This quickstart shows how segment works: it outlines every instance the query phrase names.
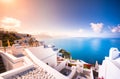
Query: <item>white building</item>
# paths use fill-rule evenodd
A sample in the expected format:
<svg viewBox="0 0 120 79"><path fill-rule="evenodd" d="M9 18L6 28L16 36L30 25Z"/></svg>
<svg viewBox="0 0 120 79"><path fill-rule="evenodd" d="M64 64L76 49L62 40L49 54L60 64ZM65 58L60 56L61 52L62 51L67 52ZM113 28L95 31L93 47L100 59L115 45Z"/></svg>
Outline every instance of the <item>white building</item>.
<svg viewBox="0 0 120 79"><path fill-rule="evenodd" d="M28 48L30 52L31 52L39 59L48 65L52 66L50 67L55 67L57 64L57 52L52 49L54 48L46 47L48 48L44 48L44 46L40 46L38 47L34 47Z"/></svg>
<svg viewBox="0 0 120 79"><path fill-rule="evenodd" d="M111 48L109 52L109 57L105 57L105 61L104 59L101 66L99 66L99 79L119 79L120 77L119 78L120 74L120 53L117 48Z"/></svg>
<svg viewBox="0 0 120 79"><path fill-rule="evenodd" d="M40 53L41 56L42 54L41 52L45 53L47 56L50 55L55 59L53 53L54 53L56 52L52 51L52 48L48 48L40 47L37 48L36 49L38 51L33 50L35 49L34 46L33 48L28 48L24 49L24 52L23 50L24 55L21 57L17 57L14 55L12 54L14 53L9 53L10 51L7 52L6 50L6 52L0 51L0 56L1 56L4 63L3 63L5 68L7 71L0 73L0 79L69 79L69 78L63 75L56 70L49 66L50 65L54 66L54 65L56 62L56 60L51 59L53 58L48 58L46 62L48 62L49 65L47 65L47 64L43 62L38 58L40 56L36 56L37 54L34 55L33 53ZM43 54L44 55L40 57L42 57L45 55ZM34 52L31 52L32 51ZM50 54L47 54L48 53ZM54 63L51 63L52 62Z"/></svg>
<svg viewBox="0 0 120 79"><path fill-rule="evenodd" d="M21 56L23 53L23 47L18 44L13 44L11 48L12 52L9 52L15 56Z"/></svg>
<svg viewBox="0 0 120 79"><path fill-rule="evenodd" d="M49 46L43 46L35 47L23 48L17 44L16 44L11 47L12 49L12 51L8 50L6 52L0 51L0 55L3 61L4 66L0 67L0 68L5 67L5 68L7 71L0 73L0 79L74 79L74 75L76 77L75 79L93 79L92 74L93 76L91 68L90 70L83 69L83 64L78 61L76 62L77 66L67 67L66 63L68 60L61 61L61 63L57 64L57 51L53 50L53 46L47 45ZM62 69L65 68L71 69L71 72L66 76L57 71ZM79 73L84 73L85 76L83 76L79 74L76 75L76 70ZM22 54L24 55L20 56L18 56ZM75 63L73 62L71 61L71 63ZM55 68L52 68L53 67Z"/></svg>

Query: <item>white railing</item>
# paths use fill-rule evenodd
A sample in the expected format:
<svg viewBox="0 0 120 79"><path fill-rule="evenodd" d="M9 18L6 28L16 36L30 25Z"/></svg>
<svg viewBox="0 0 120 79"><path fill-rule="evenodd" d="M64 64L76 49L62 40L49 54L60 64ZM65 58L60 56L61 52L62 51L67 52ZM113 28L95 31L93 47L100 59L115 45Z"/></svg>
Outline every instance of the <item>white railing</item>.
<svg viewBox="0 0 120 79"><path fill-rule="evenodd" d="M10 62L15 63L22 61L23 61L23 58L19 58L15 57L12 55L8 53L2 53L2 57L4 54L4 57L8 59Z"/></svg>
<svg viewBox="0 0 120 79"><path fill-rule="evenodd" d="M60 71L64 68L65 68L67 61L68 60L63 60L65 61L61 61L59 65L54 68L58 71Z"/></svg>
<svg viewBox="0 0 120 79"><path fill-rule="evenodd" d="M17 58L7 53L1 53L1 55L3 59L3 60L6 70L10 70L16 68L23 66L23 62L24 62L23 58Z"/></svg>
<svg viewBox="0 0 120 79"><path fill-rule="evenodd" d="M30 50L26 49L25 50L25 51L29 57L33 60L33 62L44 69L49 73L55 77L55 79L68 79L70 78L66 77L54 69L47 65L41 61L35 56L34 56Z"/></svg>
<svg viewBox="0 0 120 79"><path fill-rule="evenodd" d="M91 67L90 72L91 72L90 75L91 79L94 79L93 75L93 71Z"/></svg>
<svg viewBox="0 0 120 79"><path fill-rule="evenodd" d="M69 79L73 79L72 78L76 72L76 67L74 66L72 66L71 71L72 69L71 73L67 76Z"/></svg>
<svg viewBox="0 0 120 79"><path fill-rule="evenodd" d="M18 74L34 67L33 63L26 56L22 57L22 59L19 58L19 60L17 60L17 58L13 57L13 56L6 53L1 53L2 56L3 56L4 59L7 59L7 61L5 63L7 63L8 61L11 61L9 63L11 63L11 67L13 64L22 60L23 61L24 60L23 65L21 67L14 69L5 72L4 73L0 74L0 77L2 77L4 79L4 78L8 78L16 74ZM12 57L13 57L13 58ZM1 79L1 78L0 78Z"/></svg>
<svg viewBox="0 0 120 79"><path fill-rule="evenodd" d="M33 65L28 65L26 66L25 66L15 69L5 72L1 74L0 75L0 76L4 78L8 78L14 75L18 74L22 72L30 69L34 67Z"/></svg>

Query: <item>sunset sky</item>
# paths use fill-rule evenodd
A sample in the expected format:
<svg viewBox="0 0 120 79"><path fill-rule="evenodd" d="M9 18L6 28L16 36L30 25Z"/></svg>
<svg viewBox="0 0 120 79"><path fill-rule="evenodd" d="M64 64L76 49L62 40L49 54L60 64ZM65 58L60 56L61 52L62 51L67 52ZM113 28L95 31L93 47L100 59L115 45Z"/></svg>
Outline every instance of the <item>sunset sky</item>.
<svg viewBox="0 0 120 79"><path fill-rule="evenodd" d="M119 37L120 35L120 7L119 9L120 4L120 0L0 0L0 27L8 28L8 27L17 29L18 32L31 33L44 33L52 35L56 35L81 36L102 36L106 37L108 36L115 37Z"/></svg>

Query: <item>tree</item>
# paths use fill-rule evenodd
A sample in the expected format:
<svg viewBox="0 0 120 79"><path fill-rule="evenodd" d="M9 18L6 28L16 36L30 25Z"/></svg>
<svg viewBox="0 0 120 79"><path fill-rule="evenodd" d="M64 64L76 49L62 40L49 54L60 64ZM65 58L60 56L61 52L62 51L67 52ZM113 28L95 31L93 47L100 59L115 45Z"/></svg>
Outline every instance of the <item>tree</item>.
<svg viewBox="0 0 120 79"><path fill-rule="evenodd" d="M34 39L30 38L29 43L30 46L33 46L34 41L32 40Z"/></svg>
<svg viewBox="0 0 120 79"><path fill-rule="evenodd" d="M61 49L62 50L58 51L64 55L61 57L69 58L70 60L71 54L70 56L70 52L65 51L67 50Z"/></svg>

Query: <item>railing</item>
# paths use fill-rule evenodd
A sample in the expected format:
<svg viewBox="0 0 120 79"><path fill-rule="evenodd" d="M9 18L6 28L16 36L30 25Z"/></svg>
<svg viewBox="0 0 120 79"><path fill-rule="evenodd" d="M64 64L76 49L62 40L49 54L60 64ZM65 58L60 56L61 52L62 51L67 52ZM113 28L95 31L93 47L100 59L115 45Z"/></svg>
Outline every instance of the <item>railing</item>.
<svg viewBox="0 0 120 79"><path fill-rule="evenodd" d="M2 57L3 56L10 61L10 62L15 63L22 61L24 60L21 58L17 58L13 56L10 54L6 53L2 53Z"/></svg>
<svg viewBox="0 0 120 79"><path fill-rule="evenodd" d="M65 68L67 61L68 60L63 60L65 61L61 61L59 65L54 68L58 71L60 71L64 68Z"/></svg>
<svg viewBox="0 0 120 79"><path fill-rule="evenodd" d="M73 79L72 78L76 72L76 67L74 66L72 66L71 71L72 69L71 73L67 76L69 79Z"/></svg>
<svg viewBox="0 0 120 79"><path fill-rule="evenodd" d="M20 73L29 69L33 68L33 65L29 65L25 66L15 69L5 72L1 74L0 75L0 76L4 78L8 78L12 76Z"/></svg>
<svg viewBox="0 0 120 79"><path fill-rule="evenodd" d="M54 69L47 65L41 61L36 57L31 53L33 52L31 52L27 49L25 49L25 50L27 54L33 61L33 62L44 69L49 73L54 76L55 79L68 79L70 78L66 77Z"/></svg>
<svg viewBox="0 0 120 79"><path fill-rule="evenodd" d="M0 77L2 77L2 78L8 78L16 74L18 74L24 71L25 71L34 67L33 63L27 57L24 56L24 57L22 57L22 60L24 60L23 64L24 63L23 66L20 67L12 70L7 71L1 74L0 74ZM7 62L4 63L7 63L8 62L11 63L12 66L14 63L18 62L18 61L15 61L15 59L18 59L13 57L13 59L12 59L12 56L8 56L8 54L7 53L1 53L4 59L7 59ZM9 57L11 57L10 59ZM20 61L21 59L19 61ZM12 59L12 60L11 59ZM9 62L10 61L10 62ZM0 79L1 79L1 78Z"/></svg>
<svg viewBox="0 0 120 79"><path fill-rule="evenodd" d="M91 73L90 72L91 78L92 79L94 79L93 75L93 71L91 67L90 71Z"/></svg>

